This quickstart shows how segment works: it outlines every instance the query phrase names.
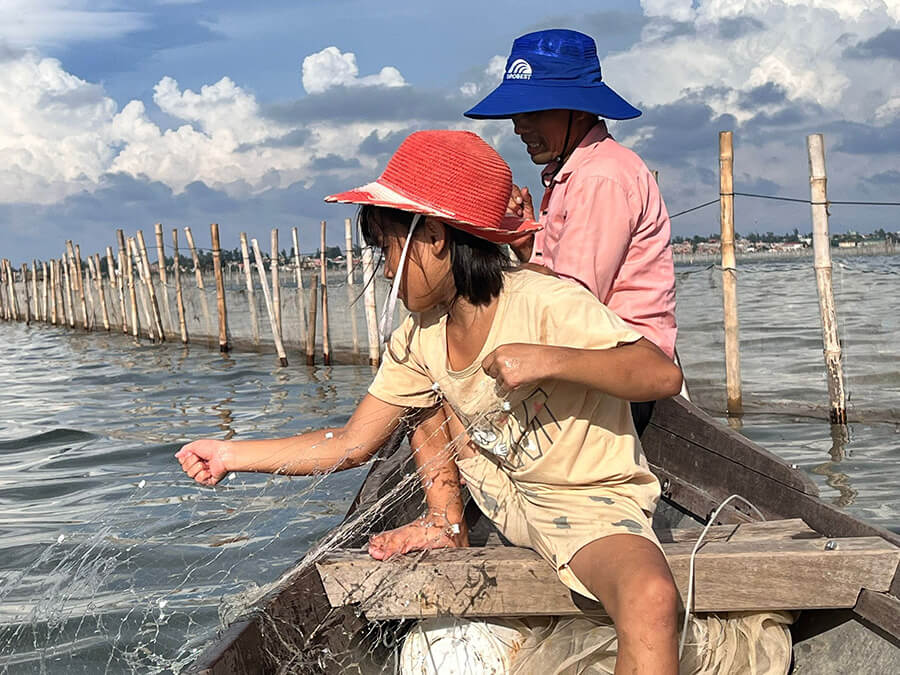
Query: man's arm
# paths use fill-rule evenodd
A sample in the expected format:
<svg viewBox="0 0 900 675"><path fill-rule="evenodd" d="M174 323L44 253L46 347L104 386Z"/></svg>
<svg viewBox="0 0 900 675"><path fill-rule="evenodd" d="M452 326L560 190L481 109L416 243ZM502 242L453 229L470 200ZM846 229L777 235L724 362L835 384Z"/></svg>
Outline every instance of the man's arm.
<svg viewBox="0 0 900 675"><path fill-rule="evenodd" d="M231 471L244 471L304 475L354 468L368 461L389 437L407 412L406 408L389 404L367 394L345 426L339 428L316 430L299 436L275 439L235 441L204 439L186 444L176 455L186 473L200 483L214 485Z"/></svg>

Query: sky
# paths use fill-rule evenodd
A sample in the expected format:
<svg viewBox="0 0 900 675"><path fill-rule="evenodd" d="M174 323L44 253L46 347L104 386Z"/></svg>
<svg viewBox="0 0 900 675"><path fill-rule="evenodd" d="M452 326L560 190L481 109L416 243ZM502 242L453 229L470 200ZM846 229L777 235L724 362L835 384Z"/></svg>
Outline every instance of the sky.
<svg viewBox="0 0 900 675"><path fill-rule="evenodd" d="M323 196L374 180L405 135L421 128L462 128L480 133L511 164L516 182L540 193L539 174L507 121L468 121L461 114L499 83L513 38L533 30L555 27L578 29L596 38L605 81L644 113L638 119L610 124L615 139L638 152L651 169L659 170L662 193L672 214L718 197L718 131L734 131L736 191L808 198L807 134L824 133L831 200L897 201L900 196L900 0L655 0L495 1L225 0L0 0L0 255L15 263L60 256L67 238L79 243L84 253L102 252L114 242L117 227L151 236L156 221L169 228L191 226L200 247L209 247L209 222L219 222L224 248L234 248L243 230L267 248L270 229L277 226L290 249L290 228L297 225L304 253L317 250L320 220L331 222L328 244L343 244L343 218L353 216L352 207L323 204ZM735 219L738 232L809 230L808 205L737 198ZM900 208L832 206L832 231L900 229ZM673 236L716 232L719 211L713 206L673 219Z"/></svg>

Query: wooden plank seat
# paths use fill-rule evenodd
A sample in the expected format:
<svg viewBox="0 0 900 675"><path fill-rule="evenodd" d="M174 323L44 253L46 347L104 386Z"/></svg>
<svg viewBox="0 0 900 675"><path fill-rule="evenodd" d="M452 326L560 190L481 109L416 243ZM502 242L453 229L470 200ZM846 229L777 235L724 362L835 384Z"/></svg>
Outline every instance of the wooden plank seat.
<svg viewBox="0 0 900 675"><path fill-rule="evenodd" d="M331 606L358 605L368 619L421 618L448 614L469 617L539 615L567 615L603 610L599 605L574 594L559 581L553 569L532 550L508 546L489 546L416 553L376 562L363 550L347 550L331 553L316 564ZM887 592L900 562L900 548L878 537L823 538L798 519L711 527L696 557L694 604L696 612L854 608L862 590ZM700 529L657 531L683 599L687 590L690 556Z"/></svg>

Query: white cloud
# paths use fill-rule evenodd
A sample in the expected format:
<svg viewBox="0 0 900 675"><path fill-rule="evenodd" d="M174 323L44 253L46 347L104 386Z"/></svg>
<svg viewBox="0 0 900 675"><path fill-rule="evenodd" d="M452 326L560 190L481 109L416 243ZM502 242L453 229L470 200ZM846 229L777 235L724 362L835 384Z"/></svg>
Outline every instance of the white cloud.
<svg viewBox="0 0 900 675"><path fill-rule="evenodd" d="M896 0L704 0L698 2L669 0L643 0L644 11L658 19L646 28L641 41L626 51L608 56L603 65L610 84L628 98L646 106L675 102L690 91L714 87L741 93L768 83L780 86L792 100L811 102L836 111L841 117L871 120L875 107L872 102L900 95L900 63L884 59L879 77L872 78L871 61L844 57L845 47L870 38L900 22L900 3ZM716 112L734 114L740 121L752 114L737 106L737 96L710 98ZM694 30L663 39L659 23L667 20L686 21Z"/></svg>
<svg viewBox="0 0 900 675"><path fill-rule="evenodd" d="M146 14L119 8L116 2L103 2L101 8L96 8L97 3L89 0L4 0L0 4L0 42L19 47L38 47L55 46L81 41L120 37L143 27L148 19Z"/></svg>
<svg viewBox="0 0 900 675"><path fill-rule="evenodd" d="M360 77L355 54L351 52L342 53L336 46L329 46L319 52L307 56L302 62L302 84L308 94L320 94L335 86L375 86L394 87L405 86L406 82L399 70L391 66L384 66L378 74Z"/></svg>

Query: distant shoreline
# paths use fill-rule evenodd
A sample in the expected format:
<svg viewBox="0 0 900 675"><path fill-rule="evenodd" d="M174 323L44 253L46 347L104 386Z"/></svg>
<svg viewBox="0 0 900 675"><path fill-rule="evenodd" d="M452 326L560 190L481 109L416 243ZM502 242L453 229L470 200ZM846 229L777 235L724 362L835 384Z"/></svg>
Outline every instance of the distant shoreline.
<svg viewBox="0 0 900 675"><path fill-rule="evenodd" d="M753 252L736 252L737 260L754 261L788 260L792 259L813 258L813 248L811 247L801 249ZM877 244L849 248L831 247L832 258L885 255L900 255L900 246L884 244ZM674 254L674 261L676 265L685 265L717 263L721 261L721 253L710 253Z"/></svg>

